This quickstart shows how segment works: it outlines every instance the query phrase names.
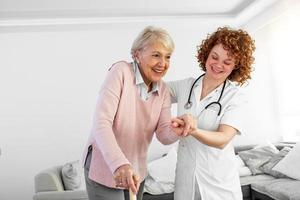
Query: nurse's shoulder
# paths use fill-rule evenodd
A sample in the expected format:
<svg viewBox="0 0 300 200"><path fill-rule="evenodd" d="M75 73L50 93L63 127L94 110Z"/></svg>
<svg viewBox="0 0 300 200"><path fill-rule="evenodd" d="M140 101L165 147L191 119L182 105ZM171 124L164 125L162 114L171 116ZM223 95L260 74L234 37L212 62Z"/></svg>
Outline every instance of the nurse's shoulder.
<svg viewBox="0 0 300 200"><path fill-rule="evenodd" d="M195 78L189 77L191 78L187 78L179 80L172 81L166 82L168 88L170 92L172 99L172 103L177 102L177 97L184 91L189 91L192 85L195 80Z"/></svg>
<svg viewBox="0 0 300 200"><path fill-rule="evenodd" d="M186 90L188 88L190 88L193 83L195 79L195 78L190 77L190 78L181 79L181 80L170 81L166 82L169 89L175 91Z"/></svg>
<svg viewBox="0 0 300 200"><path fill-rule="evenodd" d="M243 104L247 103L246 96L244 88L243 88L239 86L234 82L227 80L228 85L225 89L224 94L224 99L228 99L229 102L227 103L231 104L240 105L238 104Z"/></svg>

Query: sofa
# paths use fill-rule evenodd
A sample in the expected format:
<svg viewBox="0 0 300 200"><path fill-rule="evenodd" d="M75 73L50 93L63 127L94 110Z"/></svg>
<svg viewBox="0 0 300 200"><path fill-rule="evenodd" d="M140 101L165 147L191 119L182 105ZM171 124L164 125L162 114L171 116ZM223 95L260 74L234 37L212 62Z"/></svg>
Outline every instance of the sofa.
<svg viewBox="0 0 300 200"><path fill-rule="evenodd" d="M268 174L261 173L256 175L250 174L240 177L242 193L243 193L243 200L300 200L300 179L296 180L288 177L278 178L272 176ZM84 187L73 190L66 190L66 183L65 185L62 172L63 170L63 166L58 166L43 170L36 175L34 179L35 191L33 198L33 200L88 200L87 194ZM164 194L150 194L145 191L143 200L173 200L173 192L169 192ZM242 155L241 152L247 153L249 150L253 149L255 145L245 145L241 146L236 146L235 151L237 155ZM278 151L283 149L285 147L291 147L294 145L290 143L280 143L275 145Z"/></svg>
<svg viewBox="0 0 300 200"><path fill-rule="evenodd" d="M261 155L256 157L257 160L262 161L265 157L269 158L265 161L260 163L256 166L261 172L253 175L253 170L251 170L252 174L247 176L240 177L241 184L243 195L243 200L300 200L300 190L299 192L300 184L300 177L291 178L285 174L290 174L286 171L282 171L284 174L280 173L276 168L280 162L284 160L285 156L291 158L292 160L289 165L299 165L300 159L294 159L290 154L296 154L300 153L300 143L297 144L297 152L291 150L295 145L295 143L278 143L273 146L279 151L270 157L265 155ZM250 145L246 146L240 146L235 148L236 154L242 157L242 154L247 155L247 152L255 150L255 145ZM298 172L300 168L294 167ZM257 148L256 152L259 152L259 148ZM285 165L288 163L283 163L281 164ZM285 151L285 154L281 153ZM277 161L273 163L272 161ZM292 177L294 175L289 175ZM266 152L260 151L264 153Z"/></svg>
<svg viewBox="0 0 300 200"><path fill-rule="evenodd" d="M62 172L64 166L60 165L43 170L37 174L34 178L35 193L33 196L33 200L89 200L83 184L82 188L78 188L73 190L67 190L63 180L63 176ZM144 200L173 200L173 192L168 194L162 194L158 195L144 194Z"/></svg>

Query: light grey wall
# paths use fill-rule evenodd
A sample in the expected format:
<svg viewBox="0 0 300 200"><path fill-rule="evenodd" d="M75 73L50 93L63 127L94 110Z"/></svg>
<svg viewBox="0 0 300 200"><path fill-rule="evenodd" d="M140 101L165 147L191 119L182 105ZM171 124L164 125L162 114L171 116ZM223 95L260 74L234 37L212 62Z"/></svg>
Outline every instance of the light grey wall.
<svg viewBox="0 0 300 200"><path fill-rule="evenodd" d="M3 30L0 34L0 69L0 146L2 153L0 160L0 200L18 199L27 200L32 199L34 192L33 178L37 172L48 167L79 159L90 130L92 117L98 91L108 68L114 62L120 60L130 60L129 49L134 38L143 27L150 24L160 26L167 29L174 38L176 45L170 69L164 80L174 80L191 76L198 76L199 71L195 57L196 47L202 39L220 25L231 25L232 21L228 19L185 19L173 19L154 21L103 24L84 26L72 26L28 27ZM253 79L246 89L250 104L248 108L249 116L244 133L234 141L238 144L256 143L266 139L276 141L280 136L274 124L277 120L273 109L275 105L272 88L272 78L266 69L260 66L266 64L267 60L258 59L256 63L256 69L253 75ZM150 156L156 156L167 149L156 144L150 148ZM256 34L259 43L263 42L264 38ZM265 51L259 48L256 55Z"/></svg>
<svg viewBox="0 0 300 200"><path fill-rule="evenodd" d="M254 34L256 38L258 46L257 56L256 56L259 69L264 69L265 73L270 75L265 77L265 79L271 79L272 85L265 92L274 94L273 103L276 107L272 108L277 119L274 123L281 128L279 130L285 141L300 141L300 128L299 124L300 116L300 107L297 105L300 100L300 95L298 92L298 82L300 70L297 63L298 53L298 45L300 44L300 40L298 36L300 33L300 28L298 25L300 18L300 1L292 3L289 1L280 1L282 4L276 4L271 8L265 12L262 13L253 20L250 20L245 26L245 28ZM265 87L262 82L261 87Z"/></svg>

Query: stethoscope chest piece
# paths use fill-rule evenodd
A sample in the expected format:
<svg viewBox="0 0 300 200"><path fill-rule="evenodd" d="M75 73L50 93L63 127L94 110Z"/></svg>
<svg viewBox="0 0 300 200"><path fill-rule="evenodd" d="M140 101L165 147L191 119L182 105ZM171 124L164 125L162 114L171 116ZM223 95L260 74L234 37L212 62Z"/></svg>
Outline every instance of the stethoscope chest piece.
<svg viewBox="0 0 300 200"><path fill-rule="evenodd" d="M187 102L184 106L185 109L190 109L192 106L192 102Z"/></svg>

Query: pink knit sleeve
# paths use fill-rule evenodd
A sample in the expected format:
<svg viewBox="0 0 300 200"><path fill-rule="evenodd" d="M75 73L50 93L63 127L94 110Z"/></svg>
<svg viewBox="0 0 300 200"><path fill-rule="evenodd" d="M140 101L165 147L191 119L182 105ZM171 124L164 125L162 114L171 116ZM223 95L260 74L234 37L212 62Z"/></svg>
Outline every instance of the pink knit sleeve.
<svg viewBox="0 0 300 200"><path fill-rule="evenodd" d="M112 67L108 73L106 78L101 88L95 111L93 125L92 130L92 134L96 142L97 147L101 152L104 158L112 173L120 166L124 164L130 164L120 148L117 142L115 135L113 131L113 124L115 116L117 111L120 98L121 91L123 86L123 82L124 74L121 68L123 66L118 66L124 63L120 63Z"/></svg>
<svg viewBox="0 0 300 200"><path fill-rule="evenodd" d="M164 87L162 94L163 96L164 94L164 98L160 115L156 131L155 130L157 138L161 143L166 145L169 144L173 143L179 139L179 137L172 131L171 126L171 99L169 91L165 88Z"/></svg>

